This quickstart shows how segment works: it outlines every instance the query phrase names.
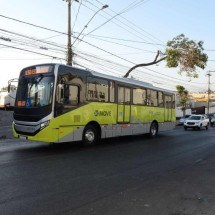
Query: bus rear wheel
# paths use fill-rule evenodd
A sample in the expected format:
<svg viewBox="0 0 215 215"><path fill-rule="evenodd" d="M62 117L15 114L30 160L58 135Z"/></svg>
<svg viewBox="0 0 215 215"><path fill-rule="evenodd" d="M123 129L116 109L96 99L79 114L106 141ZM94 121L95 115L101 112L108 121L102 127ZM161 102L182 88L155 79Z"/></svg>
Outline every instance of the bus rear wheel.
<svg viewBox="0 0 215 215"><path fill-rule="evenodd" d="M83 132L82 141L83 145L85 146L94 145L98 143L99 139L99 134L98 130L95 126L91 125L87 125L84 130Z"/></svg>
<svg viewBox="0 0 215 215"><path fill-rule="evenodd" d="M149 132L150 137L154 137L157 136L158 130L158 126L156 122L152 122L151 126L150 127L150 134Z"/></svg>

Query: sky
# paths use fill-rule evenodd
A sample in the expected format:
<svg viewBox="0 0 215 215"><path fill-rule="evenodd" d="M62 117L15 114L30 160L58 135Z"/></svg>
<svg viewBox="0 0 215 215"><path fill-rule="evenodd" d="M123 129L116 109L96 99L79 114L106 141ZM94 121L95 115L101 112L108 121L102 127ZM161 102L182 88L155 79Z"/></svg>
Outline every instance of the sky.
<svg viewBox="0 0 215 215"><path fill-rule="evenodd" d="M215 18L214 11L215 5L215 1L209 0L182 0L178 1L174 0L126 0L122 1L110 0L72 0L71 10L72 40L72 48L75 54L73 65L97 71L106 74L122 77L130 68L136 64L145 63L153 61L158 50L165 51L167 41L172 39L182 33L190 39L204 42L204 51L208 56L207 66L204 70L198 69L199 79L191 79L184 74L178 75L178 69L166 67L165 62L162 62L157 65L143 68L138 68L131 73L132 78L151 83L156 86L167 89L174 90L176 85L182 85L190 92L206 92L208 88L208 76L206 76L208 71L215 71L215 30L214 26ZM68 20L67 11L67 2L60 0L17 0L13 2L5 0L0 0L0 88L7 85L8 80L14 78L18 78L21 69L31 65L46 63L66 63L67 39ZM215 73L211 73L211 90L215 91ZM103 5L109 6L101 11Z"/></svg>

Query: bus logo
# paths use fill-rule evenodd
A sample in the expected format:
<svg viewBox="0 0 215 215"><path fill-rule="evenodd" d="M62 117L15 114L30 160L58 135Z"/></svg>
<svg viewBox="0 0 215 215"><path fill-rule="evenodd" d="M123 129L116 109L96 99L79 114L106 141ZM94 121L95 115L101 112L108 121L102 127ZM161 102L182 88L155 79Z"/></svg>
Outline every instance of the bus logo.
<svg viewBox="0 0 215 215"><path fill-rule="evenodd" d="M111 111L101 111L95 110L94 115L95 116L111 116Z"/></svg>

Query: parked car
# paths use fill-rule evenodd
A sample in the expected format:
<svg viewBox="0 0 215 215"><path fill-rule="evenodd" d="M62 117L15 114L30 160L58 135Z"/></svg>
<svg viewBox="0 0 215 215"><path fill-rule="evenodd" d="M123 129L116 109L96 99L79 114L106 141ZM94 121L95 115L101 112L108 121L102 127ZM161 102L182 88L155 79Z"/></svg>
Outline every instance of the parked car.
<svg viewBox="0 0 215 215"><path fill-rule="evenodd" d="M210 125L213 127L215 124L215 116L212 116L210 119Z"/></svg>
<svg viewBox="0 0 215 215"><path fill-rule="evenodd" d="M184 123L184 129L187 130L187 128L191 128L195 129L198 128L199 130L203 127L205 127L207 131L210 121L209 123L209 118L205 115L191 115Z"/></svg>
<svg viewBox="0 0 215 215"><path fill-rule="evenodd" d="M210 119L214 117L214 114L212 113L208 114L207 115L209 119Z"/></svg>
<svg viewBox="0 0 215 215"><path fill-rule="evenodd" d="M186 115L183 117L181 117L178 123L178 125L184 125L184 123L186 120L186 118L187 120L190 115Z"/></svg>

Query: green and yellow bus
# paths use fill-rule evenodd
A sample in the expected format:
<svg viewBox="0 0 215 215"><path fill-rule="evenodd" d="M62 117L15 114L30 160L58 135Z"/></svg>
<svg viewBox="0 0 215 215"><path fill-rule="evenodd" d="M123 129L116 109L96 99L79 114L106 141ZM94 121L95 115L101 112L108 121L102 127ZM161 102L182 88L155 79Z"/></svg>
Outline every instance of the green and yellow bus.
<svg viewBox="0 0 215 215"><path fill-rule="evenodd" d="M152 137L157 135L158 131L172 130L175 126L175 95L173 92L156 87L151 84L127 78L120 78L88 70L82 69L60 64L43 64L28 67L23 69L20 74L14 110L13 132L13 136L17 138L54 143L81 141L85 144L94 144L99 142L101 138L106 138L129 135L135 135L149 133Z"/></svg>

